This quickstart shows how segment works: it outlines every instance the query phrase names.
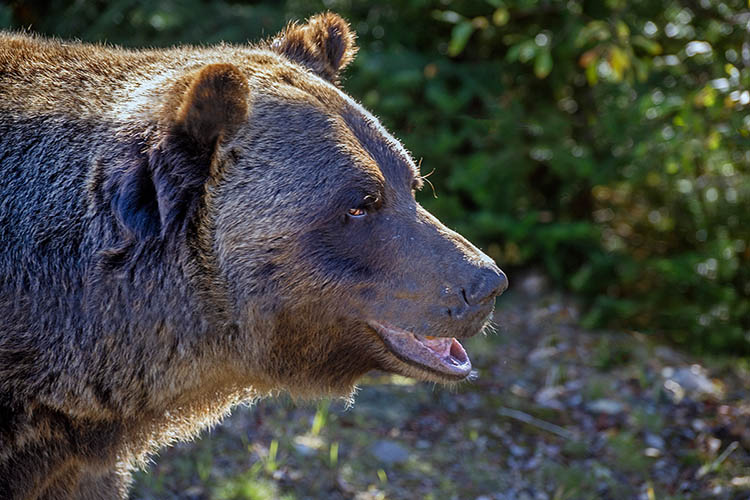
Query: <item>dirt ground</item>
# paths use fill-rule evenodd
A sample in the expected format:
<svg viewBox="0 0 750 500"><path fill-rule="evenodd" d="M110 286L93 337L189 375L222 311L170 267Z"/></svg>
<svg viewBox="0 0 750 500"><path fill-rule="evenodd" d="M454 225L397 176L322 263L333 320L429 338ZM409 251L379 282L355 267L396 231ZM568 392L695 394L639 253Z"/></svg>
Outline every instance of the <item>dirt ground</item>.
<svg viewBox="0 0 750 500"><path fill-rule="evenodd" d="M131 499L488 499L550 500L575 499L750 499L750 361L724 358L706 359L688 355L636 332L591 332L580 327L575 303L549 290L540 276L529 275L499 300L495 315L496 333L463 342L478 374L474 380L449 388L414 382L403 377L374 374L361 383L353 408L341 401L293 402L286 398L269 399L238 409L224 423L195 441L164 450L147 471L137 473Z"/></svg>

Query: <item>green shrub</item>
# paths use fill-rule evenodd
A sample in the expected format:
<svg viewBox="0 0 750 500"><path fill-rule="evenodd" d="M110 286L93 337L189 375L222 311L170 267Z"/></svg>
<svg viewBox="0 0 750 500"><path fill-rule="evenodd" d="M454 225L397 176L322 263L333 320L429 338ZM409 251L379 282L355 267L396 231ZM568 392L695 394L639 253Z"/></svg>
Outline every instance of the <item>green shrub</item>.
<svg viewBox="0 0 750 500"><path fill-rule="evenodd" d="M591 326L624 326L662 334L694 349L750 354L750 92L750 21L744 0L677 0L584 2L580 0L405 0L369 3L347 0L267 2L136 1L84 2L53 0L43 10L19 3L0 9L0 22L62 35L140 46L255 39L275 32L287 20L330 8L348 17L359 34L361 50L343 86L377 114L420 160L439 196L435 199L428 187L419 200L455 228L481 244L503 267L543 266L558 284L577 291L589 304L584 321Z"/></svg>

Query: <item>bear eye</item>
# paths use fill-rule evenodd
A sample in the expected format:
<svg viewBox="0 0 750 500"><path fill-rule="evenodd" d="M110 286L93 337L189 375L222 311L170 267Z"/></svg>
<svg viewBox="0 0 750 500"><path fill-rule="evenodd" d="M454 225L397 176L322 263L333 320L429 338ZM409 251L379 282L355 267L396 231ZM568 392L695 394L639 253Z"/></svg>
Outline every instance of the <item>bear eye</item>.
<svg viewBox="0 0 750 500"><path fill-rule="evenodd" d="M350 208L347 213L348 216L355 218L360 218L365 216L367 212L364 208Z"/></svg>
<svg viewBox="0 0 750 500"><path fill-rule="evenodd" d="M374 212L381 206L381 200L379 196L375 195L368 195L363 198L361 203L356 203L356 205L351 207L347 210L346 215L349 218L353 218L357 219L365 217L365 216Z"/></svg>

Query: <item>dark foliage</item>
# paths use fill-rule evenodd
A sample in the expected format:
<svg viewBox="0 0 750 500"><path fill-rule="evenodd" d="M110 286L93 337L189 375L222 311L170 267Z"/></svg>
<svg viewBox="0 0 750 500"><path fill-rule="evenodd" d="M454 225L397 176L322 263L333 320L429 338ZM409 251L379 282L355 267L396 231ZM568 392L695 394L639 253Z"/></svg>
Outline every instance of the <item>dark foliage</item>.
<svg viewBox="0 0 750 500"><path fill-rule="evenodd" d="M43 33L136 46L246 41L276 32L287 21L329 9L347 16L358 34L361 51L344 78L344 87L377 114L415 153L436 189L437 199L428 189L420 198L432 211L484 247L503 266L542 266L563 286L576 290L588 302L588 326L623 325L660 334L695 349L750 354L750 90L750 18L745 1L685 0L583 2L579 1L531 0L353 2L348 0L267 2L138 1L130 0L83 2L48 0L0 7L0 25L33 29Z"/></svg>

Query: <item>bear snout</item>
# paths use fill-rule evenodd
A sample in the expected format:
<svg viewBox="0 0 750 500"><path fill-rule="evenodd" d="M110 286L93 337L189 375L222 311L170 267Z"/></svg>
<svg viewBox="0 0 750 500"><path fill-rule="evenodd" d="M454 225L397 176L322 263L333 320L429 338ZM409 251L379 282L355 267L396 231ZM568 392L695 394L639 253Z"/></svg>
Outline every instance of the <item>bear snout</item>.
<svg viewBox="0 0 750 500"><path fill-rule="evenodd" d="M488 268L483 268L477 272L469 286L464 289L463 297L467 304L472 305L478 305L490 301L504 292L508 286L508 280L506 274L495 266Z"/></svg>

